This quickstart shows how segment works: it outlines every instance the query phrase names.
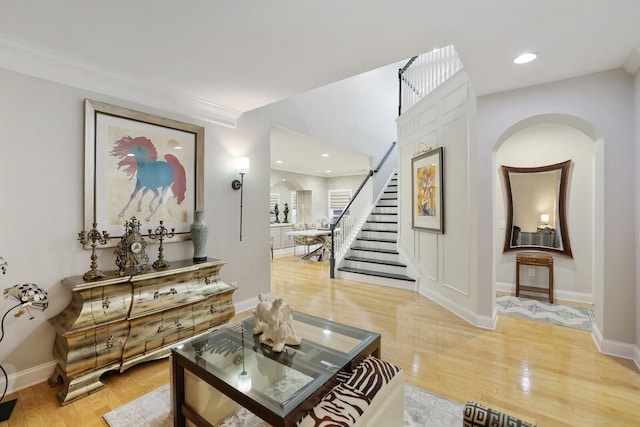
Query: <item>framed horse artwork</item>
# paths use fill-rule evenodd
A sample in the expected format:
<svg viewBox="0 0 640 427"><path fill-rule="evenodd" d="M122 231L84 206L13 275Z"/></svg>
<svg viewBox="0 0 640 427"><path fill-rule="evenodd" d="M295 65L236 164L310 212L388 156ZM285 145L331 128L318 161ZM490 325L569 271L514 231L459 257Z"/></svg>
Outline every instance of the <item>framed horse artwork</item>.
<svg viewBox="0 0 640 427"><path fill-rule="evenodd" d="M154 228L162 221L166 228L174 229L178 240L187 239L195 210L202 210L204 206L203 179L204 137L204 127L186 123L92 100L85 99L85 155L84 202L85 208L84 229L91 229L94 222L99 229L107 231L112 239L123 236L125 221L134 216L140 221L142 230Z"/></svg>

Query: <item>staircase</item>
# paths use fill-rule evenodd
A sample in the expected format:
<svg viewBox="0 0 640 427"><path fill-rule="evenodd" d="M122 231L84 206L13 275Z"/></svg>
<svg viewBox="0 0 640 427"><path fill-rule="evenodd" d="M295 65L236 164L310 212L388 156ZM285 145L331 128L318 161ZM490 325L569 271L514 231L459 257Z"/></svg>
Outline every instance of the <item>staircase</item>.
<svg viewBox="0 0 640 427"><path fill-rule="evenodd" d="M414 289L416 279L409 276L407 265L402 262L398 247L398 200L397 173L394 173L384 190L346 254L337 270L341 278L407 289Z"/></svg>

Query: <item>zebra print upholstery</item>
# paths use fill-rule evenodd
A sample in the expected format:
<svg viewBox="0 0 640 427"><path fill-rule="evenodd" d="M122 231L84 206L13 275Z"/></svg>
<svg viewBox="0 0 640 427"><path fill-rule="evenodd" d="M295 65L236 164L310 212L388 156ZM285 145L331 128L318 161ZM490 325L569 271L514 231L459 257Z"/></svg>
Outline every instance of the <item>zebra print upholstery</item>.
<svg viewBox="0 0 640 427"><path fill-rule="evenodd" d="M365 413L370 412L380 407L388 396L390 387L386 387L393 381L395 386L402 383L402 372L400 368L371 356L369 356L357 366L346 380L343 373L339 374L340 379L345 381L333 388L301 421L297 426L302 427L347 427L363 425L362 420L372 417L364 417Z"/></svg>

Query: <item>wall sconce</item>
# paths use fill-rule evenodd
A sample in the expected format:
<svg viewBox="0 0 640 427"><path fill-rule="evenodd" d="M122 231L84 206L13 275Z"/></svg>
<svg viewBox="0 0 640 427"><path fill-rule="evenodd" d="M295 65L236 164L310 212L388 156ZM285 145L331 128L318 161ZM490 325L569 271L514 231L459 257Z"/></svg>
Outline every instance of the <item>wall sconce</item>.
<svg viewBox="0 0 640 427"><path fill-rule="evenodd" d="M236 179L232 181L231 185L234 190L240 190L240 241L242 241L242 227L243 219L242 215L243 211L243 177L249 171L250 162L248 157L236 157L236 171L240 176L240 180Z"/></svg>
<svg viewBox="0 0 640 427"><path fill-rule="evenodd" d="M549 223L550 218L549 214L541 214L540 216L540 220L546 227Z"/></svg>

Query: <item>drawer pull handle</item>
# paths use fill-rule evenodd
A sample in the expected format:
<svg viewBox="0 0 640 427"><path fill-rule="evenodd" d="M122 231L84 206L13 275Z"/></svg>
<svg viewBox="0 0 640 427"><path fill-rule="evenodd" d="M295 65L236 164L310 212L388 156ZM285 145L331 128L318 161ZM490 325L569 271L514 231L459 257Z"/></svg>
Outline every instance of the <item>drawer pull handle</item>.
<svg viewBox="0 0 640 427"><path fill-rule="evenodd" d="M158 328L158 333L162 333L164 330L164 328L161 324Z"/></svg>
<svg viewBox="0 0 640 427"><path fill-rule="evenodd" d="M177 294L177 290L174 288L170 288L170 290L166 292L162 293L161 293L158 291L157 290L154 294L154 299L157 299L161 297L162 296L170 295L174 295Z"/></svg>
<svg viewBox="0 0 640 427"><path fill-rule="evenodd" d="M177 328L181 328L182 326L181 322L179 322L181 321L176 319L174 322Z"/></svg>
<svg viewBox="0 0 640 427"><path fill-rule="evenodd" d="M206 285L212 284L211 283L211 281L209 277L208 276L204 278L204 281Z"/></svg>
<svg viewBox="0 0 640 427"><path fill-rule="evenodd" d="M111 348L115 346L116 344L115 340L113 337L113 335L109 335L109 336L106 342L106 346L107 348Z"/></svg>
<svg viewBox="0 0 640 427"><path fill-rule="evenodd" d="M108 309L110 305L110 301L109 297L107 297L103 300L102 305L102 306L104 313L105 314L106 314Z"/></svg>

